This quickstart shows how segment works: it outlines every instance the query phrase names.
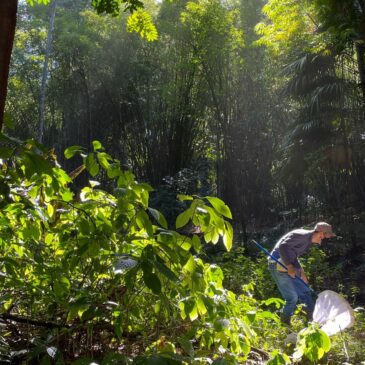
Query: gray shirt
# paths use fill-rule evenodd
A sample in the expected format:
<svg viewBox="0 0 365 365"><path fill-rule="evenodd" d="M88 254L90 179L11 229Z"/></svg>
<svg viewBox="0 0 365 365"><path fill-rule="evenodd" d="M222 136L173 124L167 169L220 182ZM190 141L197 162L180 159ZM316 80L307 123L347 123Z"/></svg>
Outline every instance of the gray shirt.
<svg viewBox="0 0 365 365"><path fill-rule="evenodd" d="M314 232L313 230L296 229L289 232L280 238L277 242L274 248L271 253L273 257L277 259L281 258L283 263L286 265L292 264L295 267L300 268L298 257L302 255L309 250L312 244L311 240Z"/></svg>

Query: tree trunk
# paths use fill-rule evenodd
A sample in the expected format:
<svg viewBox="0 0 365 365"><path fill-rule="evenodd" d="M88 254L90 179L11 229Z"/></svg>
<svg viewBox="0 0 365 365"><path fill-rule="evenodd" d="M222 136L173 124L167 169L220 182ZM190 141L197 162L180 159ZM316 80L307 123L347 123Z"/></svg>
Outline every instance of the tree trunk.
<svg viewBox="0 0 365 365"><path fill-rule="evenodd" d="M48 75L48 70L49 60L51 52L53 35L56 10L57 0L53 0L51 6L50 13L51 13L48 32L47 41L45 52L45 58L43 68L42 79L40 91L39 110L39 137L38 139L40 143L42 143L44 134L45 124L45 109L46 87Z"/></svg>
<svg viewBox="0 0 365 365"><path fill-rule="evenodd" d="M360 81L360 85L362 92L365 103L365 45L363 41L356 43L357 62Z"/></svg>
<svg viewBox="0 0 365 365"><path fill-rule="evenodd" d="M9 67L15 32L16 24L16 19L18 3L18 0L1 0L0 3L0 132L2 128L4 117L5 102L7 93L7 84L9 72Z"/></svg>

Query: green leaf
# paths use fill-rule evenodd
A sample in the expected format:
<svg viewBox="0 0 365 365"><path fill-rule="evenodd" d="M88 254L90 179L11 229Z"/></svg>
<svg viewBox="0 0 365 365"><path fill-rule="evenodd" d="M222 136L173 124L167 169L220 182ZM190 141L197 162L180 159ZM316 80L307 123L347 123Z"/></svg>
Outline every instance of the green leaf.
<svg viewBox="0 0 365 365"><path fill-rule="evenodd" d="M193 256L190 256L189 260L186 263L184 267L183 266L184 271L186 271L190 273L193 273L195 271L196 267L196 263Z"/></svg>
<svg viewBox="0 0 365 365"><path fill-rule="evenodd" d="M93 150L95 152L99 150L103 149L102 145L100 141L94 140L93 142L92 140Z"/></svg>
<svg viewBox="0 0 365 365"><path fill-rule="evenodd" d="M49 4L51 0L27 0L27 3L32 6L36 3L37 4L41 4L45 5Z"/></svg>
<svg viewBox="0 0 365 365"><path fill-rule="evenodd" d="M299 359L304 355L313 362L316 362L323 357L324 354L330 350L331 345L330 340L328 336L324 331L320 330L316 324L313 324L309 327L304 329L299 332L298 337L297 343L294 354L293 353L294 358Z"/></svg>
<svg viewBox="0 0 365 365"><path fill-rule="evenodd" d="M68 293L70 288L70 284L69 280L65 277L61 277L54 282L53 289L55 293L59 298L62 297Z"/></svg>
<svg viewBox="0 0 365 365"><path fill-rule="evenodd" d="M70 191L66 191L61 194L63 201L68 202L72 201L73 200L73 196L74 194Z"/></svg>
<svg viewBox="0 0 365 365"><path fill-rule="evenodd" d="M192 216L192 212L190 209L190 208L179 214L176 220L176 229L178 229L186 225L189 221Z"/></svg>
<svg viewBox="0 0 365 365"><path fill-rule="evenodd" d="M228 206L220 199L216 197L212 197L206 196L208 197L204 197L207 199L217 212L226 217L230 219L232 219L232 215L230 210Z"/></svg>
<svg viewBox="0 0 365 365"><path fill-rule="evenodd" d="M193 235L192 239L191 242L192 240L192 245L195 251L198 253L201 251L202 245L200 239L197 235Z"/></svg>
<svg viewBox="0 0 365 365"><path fill-rule="evenodd" d="M3 306L5 311L8 312L12 306L12 305L14 302L14 298L9 298L9 299L3 302ZM1 298L1 299L5 299L3 298L5 297Z"/></svg>
<svg viewBox="0 0 365 365"><path fill-rule="evenodd" d="M206 243L208 243L212 241L212 238L213 230L210 230L204 233L204 239Z"/></svg>
<svg viewBox="0 0 365 365"><path fill-rule="evenodd" d="M114 329L116 334L119 339L121 339L123 335L123 317L121 313L120 313L115 320L114 325Z"/></svg>
<svg viewBox="0 0 365 365"><path fill-rule="evenodd" d="M211 241L213 244L217 244L217 243L219 239L219 234L217 230L215 229L213 229L211 233Z"/></svg>
<svg viewBox="0 0 365 365"><path fill-rule="evenodd" d="M264 304L267 306L272 305L270 304L275 304L275 306L278 310L285 302L282 299L278 298L270 298L262 302Z"/></svg>
<svg viewBox="0 0 365 365"><path fill-rule="evenodd" d="M158 35L156 27L153 23L151 15L144 10L140 9L130 15L127 21L127 28L128 32L135 32L139 33L141 37L146 39L149 41L154 41L158 39Z"/></svg>
<svg viewBox="0 0 365 365"><path fill-rule="evenodd" d="M226 246L227 251L230 251L232 247L233 241L233 230L232 226L229 222L225 222L225 225L226 229L223 236L223 241L225 248Z"/></svg>
<svg viewBox="0 0 365 365"><path fill-rule="evenodd" d="M42 156L32 151L24 151L24 156L23 154L24 162L25 173L28 178L30 178L36 173L40 175L43 174L52 175L52 165Z"/></svg>
<svg viewBox="0 0 365 365"><path fill-rule="evenodd" d="M90 230L91 230L89 221L87 219L83 218L81 218L79 222L79 229L81 234L87 236L90 234Z"/></svg>
<svg viewBox="0 0 365 365"><path fill-rule="evenodd" d="M198 312L198 307L196 303L192 303L194 304L189 308L188 314L191 321L193 321L198 318L199 313Z"/></svg>
<svg viewBox="0 0 365 365"><path fill-rule="evenodd" d="M104 152L100 152L102 153L97 153L97 158L99 163L104 169L108 171L108 170L110 166L109 161L112 158L109 155Z"/></svg>
<svg viewBox="0 0 365 365"><path fill-rule="evenodd" d="M163 228L168 229L168 225L166 220L162 213L157 210L152 208L148 208L148 210L150 213L154 218Z"/></svg>
<svg viewBox="0 0 365 365"><path fill-rule="evenodd" d="M0 158L4 159L8 159L9 158L13 155L13 151L14 152L12 148L6 147L0 147Z"/></svg>
<svg viewBox="0 0 365 365"><path fill-rule="evenodd" d="M139 228L141 229L145 229L148 235L151 237L153 236L153 228L150 220L147 214L144 210L140 210L137 215L136 218L136 222Z"/></svg>
<svg viewBox="0 0 365 365"><path fill-rule="evenodd" d="M110 178L114 178L120 176L122 174L122 170L120 168L119 164L115 163L111 163L107 171L107 176Z"/></svg>
<svg viewBox="0 0 365 365"><path fill-rule="evenodd" d="M189 200L193 200L193 197L188 195L178 194L177 196L178 200L183 201Z"/></svg>
<svg viewBox="0 0 365 365"><path fill-rule="evenodd" d="M198 296L196 300L198 312L201 315L203 315L207 313L207 309L205 305L204 301L202 297Z"/></svg>
<svg viewBox="0 0 365 365"><path fill-rule="evenodd" d="M143 278L144 282L148 288L152 290L153 293L158 295L159 294L161 293L161 284L160 280L156 274L152 273L149 273L145 271L143 273Z"/></svg>
<svg viewBox="0 0 365 365"><path fill-rule="evenodd" d="M80 146L73 146L66 148L66 150L64 151L64 155L66 159L69 159L73 157L76 153L80 153L84 151L84 149Z"/></svg>
<svg viewBox="0 0 365 365"><path fill-rule="evenodd" d="M257 312L253 310L249 311L246 314L246 316L251 323L255 321Z"/></svg>
<svg viewBox="0 0 365 365"><path fill-rule="evenodd" d="M321 335L321 340L322 344L321 344L324 351L327 352L331 349L331 342L330 338L323 330L319 330L319 332Z"/></svg>
<svg viewBox="0 0 365 365"><path fill-rule="evenodd" d="M83 304L85 305L81 305L78 309L77 314L80 319L84 318L83 317L83 314L89 310L90 309L90 305L88 304Z"/></svg>
<svg viewBox="0 0 365 365"><path fill-rule="evenodd" d="M259 312L258 315L260 318L271 319L277 322L279 322L278 316L274 313L267 311L262 311L264 312Z"/></svg>
<svg viewBox="0 0 365 365"><path fill-rule="evenodd" d="M180 314L182 319L185 320L187 316L185 309L185 303L182 301L181 300L178 304L178 305L180 309Z"/></svg>
<svg viewBox="0 0 365 365"><path fill-rule="evenodd" d="M160 257L156 255L155 267L159 270L159 272L165 276L170 280L176 282L178 279L178 277L168 268Z"/></svg>
<svg viewBox="0 0 365 365"><path fill-rule="evenodd" d="M219 332L224 331L224 330L229 328L230 326L230 321L227 319L219 319L215 321L213 325L214 325L214 329Z"/></svg>
<svg viewBox="0 0 365 365"><path fill-rule="evenodd" d="M91 175L91 176L95 177L99 172L99 166L95 159L94 154L92 153L88 154L88 155L85 160L85 166Z"/></svg>
<svg viewBox="0 0 365 365"><path fill-rule="evenodd" d="M155 254L152 246L151 245L147 245L143 250L141 257L141 266L144 272L148 273L152 273L153 264L155 259Z"/></svg>
<svg viewBox="0 0 365 365"><path fill-rule="evenodd" d="M192 343L189 339L184 337L180 337L178 340L179 343L184 351L191 357L195 356L194 355L194 348Z"/></svg>
<svg viewBox="0 0 365 365"><path fill-rule="evenodd" d="M290 359L285 353L281 354L278 350L274 350L271 354L271 358L268 360L267 365L282 365L291 364Z"/></svg>

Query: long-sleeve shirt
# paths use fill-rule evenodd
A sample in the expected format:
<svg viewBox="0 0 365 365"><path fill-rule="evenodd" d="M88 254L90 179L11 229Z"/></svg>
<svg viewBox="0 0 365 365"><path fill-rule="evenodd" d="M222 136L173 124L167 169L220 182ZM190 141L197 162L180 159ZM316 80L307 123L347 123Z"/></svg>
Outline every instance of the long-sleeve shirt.
<svg viewBox="0 0 365 365"><path fill-rule="evenodd" d="M313 230L296 229L289 232L280 238L277 242L274 248L270 254L277 259L281 258L281 261L286 265L292 264L294 267L299 268L301 267L299 262L298 257L302 255L308 251L312 244L311 240L314 232Z"/></svg>

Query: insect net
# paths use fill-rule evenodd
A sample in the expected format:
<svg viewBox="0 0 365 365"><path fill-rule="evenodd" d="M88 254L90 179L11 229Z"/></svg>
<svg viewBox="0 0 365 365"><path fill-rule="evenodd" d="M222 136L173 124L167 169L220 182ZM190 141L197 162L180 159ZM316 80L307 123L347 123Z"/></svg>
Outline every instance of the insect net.
<svg viewBox="0 0 365 365"><path fill-rule="evenodd" d="M354 325L355 319L353 310L348 302L339 294L333 291L325 290L319 294L317 298L313 315L313 321L319 324L320 328L330 336L334 335Z"/></svg>

